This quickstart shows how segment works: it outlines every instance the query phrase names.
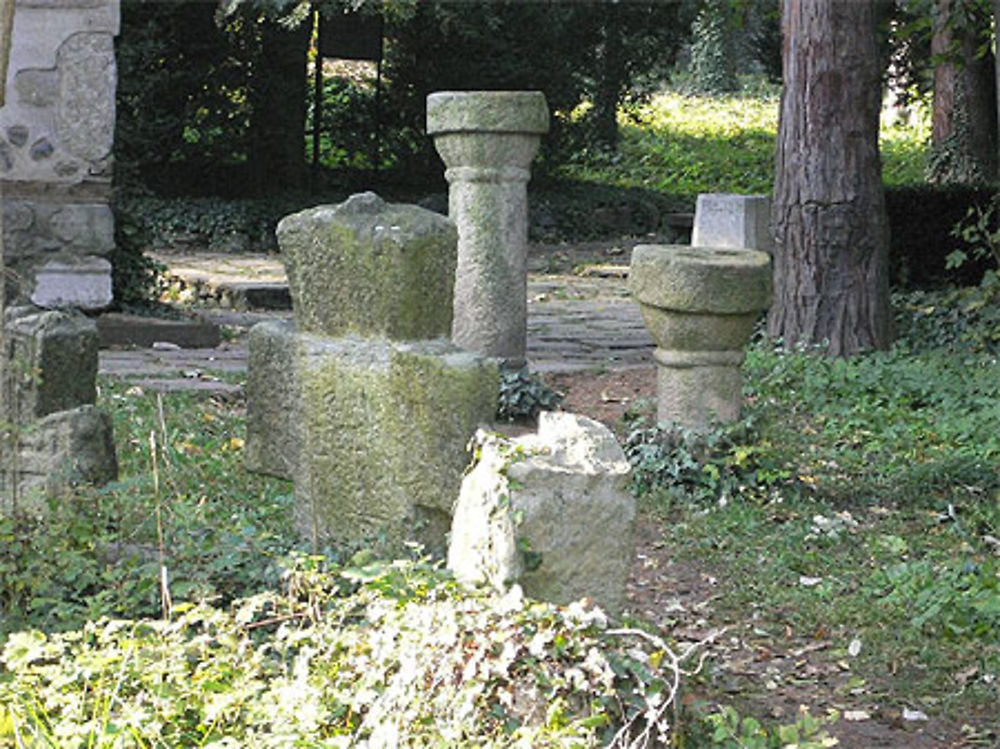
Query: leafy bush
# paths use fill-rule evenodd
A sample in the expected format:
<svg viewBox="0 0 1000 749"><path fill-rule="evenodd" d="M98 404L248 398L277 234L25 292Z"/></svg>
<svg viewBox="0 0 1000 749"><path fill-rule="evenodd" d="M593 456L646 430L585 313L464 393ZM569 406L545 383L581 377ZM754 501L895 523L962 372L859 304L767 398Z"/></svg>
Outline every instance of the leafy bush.
<svg viewBox="0 0 1000 749"><path fill-rule="evenodd" d="M703 432L698 432L676 425L647 425L641 420L633 425L625 440L624 449L631 465L633 490L639 494L660 493L669 498L703 503L759 493L789 478L790 473L779 461L768 444L755 438L751 422L747 421L731 426L719 426Z"/></svg>
<svg viewBox="0 0 1000 749"><path fill-rule="evenodd" d="M205 605L179 607L169 620L100 620L63 635L46 635L36 630L10 636L0 657L8 676L0 682L0 740L55 745L108 745L121 740L135 745L241 747L312 745L430 746L481 747L558 745L642 747L662 744L670 735L679 664L663 641L639 631L609 629L602 613L577 605L564 609L524 601L515 593L501 599L465 592L439 572L420 563L400 562L348 569L328 568L315 557L299 557L286 572L281 593L263 593L234 603L230 612Z"/></svg>

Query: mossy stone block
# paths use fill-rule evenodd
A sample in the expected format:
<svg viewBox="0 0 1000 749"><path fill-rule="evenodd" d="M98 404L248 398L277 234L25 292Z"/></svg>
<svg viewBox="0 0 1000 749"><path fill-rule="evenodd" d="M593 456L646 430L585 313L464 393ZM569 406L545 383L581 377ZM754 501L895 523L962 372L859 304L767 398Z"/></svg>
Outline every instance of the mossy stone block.
<svg viewBox="0 0 1000 749"><path fill-rule="evenodd" d="M404 340L422 340L446 336L450 334L458 232L449 218L416 206L386 203L372 192L354 195L342 204L318 206L286 217L278 224L277 235L286 268L296 321L300 331L336 337L353 335Z"/></svg>
<svg viewBox="0 0 1000 749"><path fill-rule="evenodd" d="M498 375L495 363L458 349L444 339L408 343L355 337L335 339L301 333L298 370L303 438L295 480L297 525L303 534L321 543L374 548L389 553L402 551L408 541L420 543L432 554L443 556L452 511L469 458L466 447L479 425L491 422L497 405Z"/></svg>

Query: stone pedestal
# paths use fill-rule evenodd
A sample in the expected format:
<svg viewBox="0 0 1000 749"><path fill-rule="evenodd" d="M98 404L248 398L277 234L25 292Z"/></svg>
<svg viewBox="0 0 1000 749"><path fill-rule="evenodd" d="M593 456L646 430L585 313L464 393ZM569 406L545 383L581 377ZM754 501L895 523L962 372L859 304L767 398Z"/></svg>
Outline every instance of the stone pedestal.
<svg viewBox="0 0 1000 749"><path fill-rule="evenodd" d="M763 195L715 194L698 194L697 203L691 242L691 246L758 250L768 252L773 251L773 240L770 230L771 198Z"/></svg>
<svg viewBox="0 0 1000 749"><path fill-rule="evenodd" d="M631 293L640 306L646 326L657 345L654 357L658 366L658 420L704 430L713 422L730 422L739 419L742 397L740 368L744 358L743 349L761 312L771 303L771 272L769 255L760 251L668 245L639 245L633 251L629 280Z"/></svg>
<svg viewBox="0 0 1000 749"><path fill-rule="evenodd" d="M527 183L530 178L530 164L540 144L540 136L548 131L549 114L542 92L478 91L474 92L436 92L427 99L427 130L446 166L446 178L449 183L449 215L458 227L458 262L455 285L452 339L457 345L474 352L520 365L525 361L526 330Z"/></svg>
<svg viewBox="0 0 1000 749"><path fill-rule="evenodd" d="M286 264L296 323L263 323L250 331L246 467L291 479L295 486L295 514L298 531L318 544L373 547L385 553L402 552L407 541L419 542L431 553L442 557L454 503L469 456L466 448L477 427L495 416L499 375L494 362L456 348L449 340L457 231L446 217L412 206L386 204L373 193L364 193L336 206L322 206L282 219L277 236Z"/></svg>

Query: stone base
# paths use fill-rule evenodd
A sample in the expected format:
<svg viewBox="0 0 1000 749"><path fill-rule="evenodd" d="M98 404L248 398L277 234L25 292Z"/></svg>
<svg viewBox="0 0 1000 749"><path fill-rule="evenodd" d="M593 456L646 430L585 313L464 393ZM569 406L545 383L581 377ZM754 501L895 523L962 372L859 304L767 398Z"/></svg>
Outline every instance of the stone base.
<svg viewBox="0 0 1000 749"><path fill-rule="evenodd" d="M443 557L453 508L470 456L467 445L479 426L491 422L497 407L498 375L495 363L458 349L445 339L405 343L374 339L330 339L301 334L297 375L301 389L301 420L303 435L295 480L297 525L302 533L322 544L371 547L388 554L404 552L406 542L417 542L433 555Z"/></svg>
<svg viewBox="0 0 1000 749"><path fill-rule="evenodd" d="M99 485L115 479L118 471L111 420L109 415L90 404L70 410L53 413L15 432L0 450L0 510L9 511L16 502L19 509L44 511L44 498L67 491L73 485L82 483Z"/></svg>
<svg viewBox="0 0 1000 749"><path fill-rule="evenodd" d="M95 380L98 368L98 335L93 321L77 313L42 311L29 307L13 307L6 311L5 366L7 370L4 417L7 422L24 425L52 413L94 403L96 398Z"/></svg>
<svg viewBox="0 0 1000 749"><path fill-rule="evenodd" d="M619 615L626 603L626 584L634 550L635 498L626 490L630 465L612 433L598 422L575 414L544 412L540 415L538 433L511 440L480 434L479 460L464 480L455 511L447 564L461 582L489 585L501 591L516 583L531 597L566 605L585 596L593 599L613 615Z"/></svg>
<svg viewBox="0 0 1000 749"><path fill-rule="evenodd" d="M657 415L659 423L672 423L703 431L713 423L730 423L739 420L742 403L742 379L740 366L744 358L743 351L673 352L657 349L654 354L657 365L658 389L658 404Z"/></svg>
<svg viewBox="0 0 1000 749"><path fill-rule="evenodd" d="M406 541L417 541L431 553L443 557L451 513L469 457L465 448L479 425L492 421L496 411L498 379L496 364L457 349L445 340L406 342L356 338L334 339L297 332L293 322L265 322L252 327L249 339L247 436L244 453L247 469L295 481L296 523L301 533L321 544L370 545L389 552L402 550Z"/></svg>

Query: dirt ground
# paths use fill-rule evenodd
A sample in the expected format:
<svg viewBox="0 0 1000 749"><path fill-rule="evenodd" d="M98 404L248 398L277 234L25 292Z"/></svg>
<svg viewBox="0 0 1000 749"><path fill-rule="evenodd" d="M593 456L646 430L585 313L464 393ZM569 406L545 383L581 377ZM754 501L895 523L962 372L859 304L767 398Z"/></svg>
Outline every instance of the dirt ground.
<svg viewBox="0 0 1000 749"><path fill-rule="evenodd" d="M645 619L665 628L678 641L697 642L724 627L727 631L710 647L715 698L737 706L741 713L782 724L795 723L800 706L808 706L813 716L821 716L833 707L853 720L842 719L828 731L843 749L938 749L962 747L1000 747L1000 737L963 733L961 727L936 720L923 721L905 720L901 709L871 707L864 716L858 710L859 700L852 698L849 672L832 653L832 640L822 637L775 637L761 630L749 611L744 619L725 620L712 604L723 594L717 573L704 564L678 561L658 530L666 520L645 509L638 522L637 552L628 591L632 610ZM623 415L629 407L649 410L656 391L656 375L653 366L611 372L555 374L546 377L548 384L565 395L563 408L601 421L621 435ZM688 694L688 700L712 699L712 695Z"/></svg>

